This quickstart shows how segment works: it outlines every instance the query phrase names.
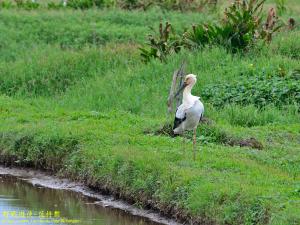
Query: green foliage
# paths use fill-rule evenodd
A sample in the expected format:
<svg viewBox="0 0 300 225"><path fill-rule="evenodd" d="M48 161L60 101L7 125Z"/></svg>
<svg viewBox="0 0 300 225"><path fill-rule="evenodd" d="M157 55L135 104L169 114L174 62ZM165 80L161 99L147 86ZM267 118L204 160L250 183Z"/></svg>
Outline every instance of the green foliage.
<svg viewBox="0 0 300 225"><path fill-rule="evenodd" d="M83 9L88 9L94 7L99 7L97 8L103 7L104 1L105 0L68 0L67 5L67 6L71 8L85 10Z"/></svg>
<svg viewBox="0 0 300 225"><path fill-rule="evenodd" d="M204 125L204 124L199 127L199 134L204 136L204 142L209 142L223 144L227 143L227 142L229 139L229 137L227 133L223 130L216 126L210 125Z"/></svg>
<svg viewBox="0 0 300 225"><path fill-rule="evenodd" d="M275 105L279 107L283 107L289 104L295 104L300 105L300 85L299 87L300 73L296 70L288 76L274 76L270 77L260 76L249 77L246 79L241 79L238 81L232 83L215 85L208 87L203 91L202 95L213 104L218 107L223 107L227 104L231 103L243 105L252 104L258 107L263 107L269 104ZM282 73L282 69L279 69L278 73Z"/></svg>
<svg viewBox="0 0 300 225"><path fill-rule="evenodd" d="M255 1L257 0L251 0L247 1L243 1L242 3L239 1L235 1L234 4L225 10L225 19L223 23L222 29L222 39L223 45L233 51L244 50L248 47L254 42L256 33L258 32L262 25L262 19L261 12L263 9L263 5L266 0ZM258 33L258 38L260 35Z"/></svg>
<svg viewBox="0 0 300 225"><path fill-rule="evenodd" d="M276 3L276 8L279 15L280 15L284 14L287 10L286 4L286 0L277 0L275 1Z"/></svg>
<svg viewBox="0 0 300 225"><path fill-rule="evenodd" d="M246 215L246 223L244 223L248 225L261 224L268 224L269 222L269 215L268 208L264 206L264 200L259 198L251 204L249 208L248 206L248 211Z"/></svg>
<svg viewBox="0 0 300 225"><path fill-rule="evenodd" d="M172 54L177 53L181 50L182 46L182 44L177 36L170 23L166 22L166 24L164 28L162 23L160 23L159 28L159 34L149 35L149 48L140 48L141 54L141 56L144 62L148 62L149 61L153 58L157 58L161 61L165 61L167 56Z"/></svg>
<svg viewBox="0 0 300 225"><path fill-rule="evenodd" d="M64 7L62 2L58 3L53 2L49 2L47 6L49 10L50 9L59 9Z"/></svg>
<svg viewBox="0 0 300 225"><path fill-rule="evenodd" d="M292 109L286 106L285 108L286 112L284 117L280 112L272 107L268 106L259 109L253 105L242 106L238 105L234 105L226 104L222 110L220 114L220 118L234 126L250 127L259 126L263 126L269 124L282 122L283 123L288 123L297 121L297 117L291 120L293 112L287 111ZM293 111L297 112L296 105ZM289 117L285 116L289 114L291 115Z"/></svg>
<svg viewBox="0 0 300 225"><path fill-rule="evenodd" d="M266 24L264 23L261 14L265 0L258 1L254 0L247 1L243 1L236 1L229 7L225 9L225 17L221 24L219 25L207 23L205 24L193 25L191 30L188 30L181 35L176 35L170 41L162 35L156 39L151 36L149 40L150 50L142 49L142 56L144 61L149 61L152 57L161 59L161 61L165 61L167 55L179 52L184 47L190 49L194 49L201 48L207 45L217 45L225 47L228 50L234 53L249 50L259 38L269 42L272 40L273 34L277 32L281 27L277 20L272 17L268 19Z"/></svg>
<svg viewBox="0 0 300 225"><path fill-rule="evenodd" d="M55 171L62 168L64 164L64 160L68 154L78 149L78 140L71 138L64 138L54 137L50 138L46 137L38 139L36 139L32 136L20 136L12 137L16 134L7 134L1 133L2 138L0 142L1 147L11 154L11 157L16 160L11 163L15 163L19 166L30 166L41 169L45 169ZM2 145L5 141L5 146L1 146Z"/></svg>
<svg viewBox="0 0 300 225"><path fill-rule="evenodd" d="M221 45L234 52L236 52L239 50L244 50L252 44L254 40L254 35L258 27L259 23L258 24L259 18L256 18L255 13L252 8L241 6L238 1L230 7L225 12L226 18L222 25L201 24L196 26L194 25L192 30L186 33L184 37L186 41L187 46L193 48L202 47L208 44L213 45Z"/></svg>
<svg viewBox="0 0 300 225"><path fill-rule="evenodd" d="M265 0L255 1L257 0L251 0L249 1L235 1L230 7L225 9L225 17L221 24L221 25L204 24L194 25L192 30L185 33L184 38L188 47L193 48L202 47L208 44L213 45L221 45L233 52L237 52L241 50L248 50L254 44L257 39L261 39L271 41L274 33L278 31L281 27L276 20L272 20L272 25L265 27L261 14Z"/></svg>
<svg viewBox="0 0 300 225"><path fill-rule="evenodd" d="M216 40L219 39L220 42L222 37L222 32L221 28L216 25L204 24L201 25L193 25L192 27L192 31L187 31L189 32L184 33L183 37L185 45L186 46L193 49L196 48L200 48L205 46L209 44L216 44Z"/></svg>
<svg viewBox="0 0 300 225"><path fill-rule="evenodd" d="M298 60L300 59L300 32L297 32L293 31L289 33L289 35L280 34L276 39L274 39L270 45L271 52L272 51L276 53L284 56L289 57L293 59Z"/></svg>
<svg viewBox="0 0 300 225"><path fill-rule="evenodd" d="M0 2L0 9L8 9L13 8L13 5L11 1L9 0L4 0Z"/></svg>
<svg viewBox="0 0 300 225"><path fill-rule="evenodd" d="M30 0L25 0L27 1L21 0L15 0L15 2L18 8L23 8L27 10L30 10L39 8L39 6L40 6L38 2L34 2Z"/></svg>

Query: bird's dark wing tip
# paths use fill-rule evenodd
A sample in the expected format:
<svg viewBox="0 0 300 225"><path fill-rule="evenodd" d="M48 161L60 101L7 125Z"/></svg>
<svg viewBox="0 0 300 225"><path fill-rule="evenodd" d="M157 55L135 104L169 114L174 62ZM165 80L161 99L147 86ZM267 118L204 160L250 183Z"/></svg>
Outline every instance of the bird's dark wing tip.
<svg viewBox="0 0 300 225"><path fill-rule="evenodd" d="M184 118L179 118L175 117L173 128L174 129L176 129L184 120L185 122L186 116L185 114Z"/></svg>

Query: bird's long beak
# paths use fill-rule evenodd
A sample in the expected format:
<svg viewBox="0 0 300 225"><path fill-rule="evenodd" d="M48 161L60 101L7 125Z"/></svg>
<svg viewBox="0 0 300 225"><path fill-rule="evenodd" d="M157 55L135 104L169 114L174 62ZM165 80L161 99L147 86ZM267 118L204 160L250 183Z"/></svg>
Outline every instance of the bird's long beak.
<svg viewBox="0 0 300 225"><path fill-rule="evenodd" d="M185 82L184 82L179 89L175 95L174 98L178 96L188 84Z"/></svg>

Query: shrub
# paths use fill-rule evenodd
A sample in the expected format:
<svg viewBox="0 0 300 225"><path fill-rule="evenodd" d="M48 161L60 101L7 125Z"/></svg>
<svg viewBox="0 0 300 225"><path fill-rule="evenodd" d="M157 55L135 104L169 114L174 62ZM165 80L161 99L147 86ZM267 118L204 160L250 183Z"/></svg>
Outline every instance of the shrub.
<svg viewBox="0 0 300 225"><path fill-rule="evenodd" d="M265 0L258 1L252 0L240 2L236 0L229 8L225 9L225 17L221 24L222 25L208 24L193 25L194 28L184 34L185 45L189 48L201 47L208 44L220 45L233 52L236 52L242 50L246 50L254 44L255 40L259 39L263 39L268 41L272 41L272 35L282 26L278 22L275 12L272 8L268 15L267 22L263 24L263 19L261 14Z"/></svg>
<svg viewBox="0 0 300 225"><path fill-rule="evenodd" d="M196 48L203 47L208 44L212 44L216 41L218 36L221 35L222 30L218 26L214 25L206 24L202 24L200 25L193 25L191 31L184 33L183 38L185 46L185 47L190 48Z"/></svg>
<svg viewBox="0 0 300 225"><path fill-rule="evenodd" d="M159 34L149 35L149 44L150 48L140 48L143 61L147 62L148 61L152 58L157 58L161 60L161 61L165 61L167 56L171 54L179 52L181 50L182 44L180 39L172 28L172 26L170 23L166 22L166 24L164 28L162 23L160 23L159 28Z"/></svg>

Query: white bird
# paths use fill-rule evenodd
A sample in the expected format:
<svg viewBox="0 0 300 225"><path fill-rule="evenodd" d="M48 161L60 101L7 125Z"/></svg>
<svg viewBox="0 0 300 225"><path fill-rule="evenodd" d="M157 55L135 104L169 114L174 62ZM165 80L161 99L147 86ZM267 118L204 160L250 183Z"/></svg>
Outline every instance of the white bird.
<svg viewBox="0 0 300 225"><path fill-rule="evenodd" d="M185 78L183 85L179 89L175 96L175 97L179 95L183 89L183 98L182 103L177 109L175 116L174 125L173 130L174 134L182 134L186 131L193 130L193 156L195 160L196 135L196 130L200 120L203 116L204 112L204 104L200 101L200 97L191 95L191 91L193 87L197 81L196 75L192 74L188 74Z"/></svg>

